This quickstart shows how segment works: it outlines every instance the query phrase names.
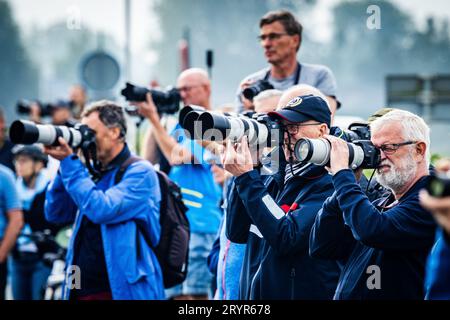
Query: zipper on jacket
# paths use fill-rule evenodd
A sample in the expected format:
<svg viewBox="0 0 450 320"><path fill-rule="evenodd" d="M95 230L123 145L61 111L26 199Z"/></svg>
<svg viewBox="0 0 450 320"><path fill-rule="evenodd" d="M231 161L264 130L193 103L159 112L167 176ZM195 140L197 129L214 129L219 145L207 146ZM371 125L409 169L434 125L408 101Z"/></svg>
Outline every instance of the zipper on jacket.
<svg viewBox="0 0 450 320"><path fill-rule="evenodd" d="M291 300L294 300L295 294L295 279L296 271L294 267L292 268L291 269L291 274L290 272L291 282Z"/></svg>

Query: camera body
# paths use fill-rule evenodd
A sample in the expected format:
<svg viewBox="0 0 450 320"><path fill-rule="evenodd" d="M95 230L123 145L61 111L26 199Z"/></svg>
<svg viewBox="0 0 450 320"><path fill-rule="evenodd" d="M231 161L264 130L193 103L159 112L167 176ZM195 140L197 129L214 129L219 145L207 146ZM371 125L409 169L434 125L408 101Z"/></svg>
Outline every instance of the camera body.
<svg viewBox="0 0 450 320"><path fill-rule="evenodd" d="M366 123L355 122L351 124L350 124L347 130L343 130L343 139L348 142L351 142L359 140L369 140L371 139L370 128L368 124Z"/></svg>
<svg viewBox="0 0 450 320"><path fill-rule="evenodd" d="M447 176L439 174L435 174L430 177L428 184L427 182L427 184L426 189L431 196L440 198L450 196L450 178Z"/></svg>
<svg viewBox="0 0 450 320"><path fill-rule="evenodd" d="M121 90L121 94L124 96L127 101L141 102L146 101L146 94L151 93L152 98L157 108L159 114L174 114L179 111L179 106L181 101L181 97L178 90L175 88L170 89L166 91L161 91L153 89L149 89L144 87L139 87L127 82L125 88ZM136 109L126 108L125 110L128 114L133 115L137 115Z"/></svg>
<svg viewBox="0 0 450 320"><path fill-rule="evenodd" d="M370 140L370 129L368 125L364 123L355 123L350 125L348 130L342 131L340 138L346 141L349 149L349 167L354 170L358 168L369 169L373 169L377 168L381 160L380 151L374 146ZM322 138L318 139L310 139L304 138L297 141L294 148L294 154L298 161L312 163L321 166L329 166L331 146L328 140Z"/></svg>
<svg viewBox="0 0 450 320"><path fill-rule="evenodd" d="M55 106L53 104L49 103L43 103L39 101L31 101L22 99L18 101L16 105L16 109L17 113L22 114L26 114L26 115L30 114L31 110L31 105L35 103L39 106L41 116L45 117L47 116L51 116L53 110Z"/></svg>
<svg viewBox="0 0 450 320"><path fill-rule="evenodd" d="M253 102L253 98L259 94L260 92L271 89L275 89L274 88L267 80L263 79L257 81L253 84L242 91L243 96L247 99Z"/></svg>
<svg viewBox="0 0 450 320"><path fill-rule="evenodd" d="M55 146L59 145L58 138L63 137L72 148L78 148L95 142L95 132L86 125L77 123L74 127L47 125L42 125L36 124L30 121L22 120L16 120L11 125L9 132L10 140L15 144L28 144L41 143L48 146Z"/></svg>

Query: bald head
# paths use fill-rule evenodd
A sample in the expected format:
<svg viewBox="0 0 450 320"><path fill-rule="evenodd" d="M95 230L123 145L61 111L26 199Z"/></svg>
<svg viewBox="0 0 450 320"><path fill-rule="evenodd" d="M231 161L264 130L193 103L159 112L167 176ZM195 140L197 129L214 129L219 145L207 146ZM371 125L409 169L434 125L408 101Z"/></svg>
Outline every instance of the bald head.
<svg viewBox="0 0 450 320"><path fill-rule="evenodd" d="M209 78L207 73L205 70L198 68L191 68L182 72L179 76L177 82L177 87L179 91L184 104L189 105L193 104L194 105L202 106L208 109L210 108L210 104L211 86Z"/></svg>
<svg viewBox="0 0 450 320"><path fill-rule="evenodd" d="M209 76L205 70L200 68L191 68L185 70L179 75L178 80L178 81L186 79L189 79L189 81L193 81L204 84L210 84Z"/></svg>
<svg viewBox="0 0 450 320"><path fill-rule="evenodd" d="M263 91L256 96L254 97L253 101L256 113L267 113L276 110L278 102L281 97L283 93L282 91L275 89L269 89L271 90L267 90Z"/></svg>
<svg viewBox="0 0 450 320"><path fill-rule="evenodd" d="M279 101L277 107L277 109L281 109L287 105L289 101L298 96L311 95L318 96L322 98L327 104L328 106L328 101L326 97L321 91L314 87L309 85L303 84L299 84L301 85L296 85L290 88L284 92Z"/></svg>

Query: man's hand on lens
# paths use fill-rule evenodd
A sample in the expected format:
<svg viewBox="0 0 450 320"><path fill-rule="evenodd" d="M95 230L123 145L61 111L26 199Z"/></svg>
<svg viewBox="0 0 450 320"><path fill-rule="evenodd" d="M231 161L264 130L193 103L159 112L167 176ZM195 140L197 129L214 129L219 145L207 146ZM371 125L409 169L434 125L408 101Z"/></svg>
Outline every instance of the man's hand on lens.
<svg viewBox="0 0 450 320"><path fill-rule="evenodd" d="M150 93L146 93L146 101L142 102L133 102L130 104L137 106L139 114L147 118L152 124L159 123L160 121L160 117L158 113L156 105L155 105Z"/></svg>
<svg viewBox="0 0 450 320"><path fill-rule="evenodd" d="M450 197L437 198L430 196L426 190L420 190L419 197L421 205L428 210L433 213L434 216L437 221L444 229L450 237Z"/></svg>
<svg viewBox="0 0 450 320"><path fill-rule="evenodd" d="M338 138L330 135L325 135L325 138L329 141L331 145L330 158L330 167L325 168L333 175L337 173L338 171L349 168L349 152L347 144L344 140Z"/></svg>
<svg viewBox="0 0 450 320"><path fill-rule="evenodd" d="M228 139L226 149L222 158L222 162L225 169L233 175L237 177L245 173L253 170L253 163L246 136L244 136L241 141L235 145Z"/></svg>
<svg viewBox="0 0 450 320"><path fill-rule="evenodd" d="M64 138L60 137L59 136L58 141L60 145L58 146L45 146L43 151L47 154L60 161L73 154L73 150L72 149L64 139Z"/></svg>

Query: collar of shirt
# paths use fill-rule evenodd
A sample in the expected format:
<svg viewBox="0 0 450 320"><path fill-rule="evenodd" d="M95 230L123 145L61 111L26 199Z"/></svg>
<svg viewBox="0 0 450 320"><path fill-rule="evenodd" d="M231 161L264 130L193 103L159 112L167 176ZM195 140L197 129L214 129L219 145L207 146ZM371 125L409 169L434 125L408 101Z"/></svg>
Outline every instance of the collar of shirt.
<svg viewBox="0 0 450 320"><path fill-rule="evenodd" d="M127 144L125 143L123 148L121 152L104 168L100 171L102 176L108 172L114 169L119 167L130 157L131 153L129 149Z"/></svg>

